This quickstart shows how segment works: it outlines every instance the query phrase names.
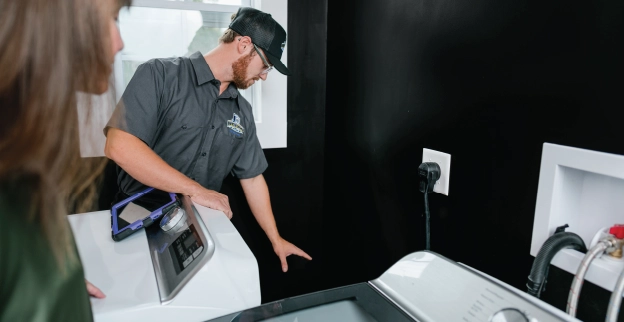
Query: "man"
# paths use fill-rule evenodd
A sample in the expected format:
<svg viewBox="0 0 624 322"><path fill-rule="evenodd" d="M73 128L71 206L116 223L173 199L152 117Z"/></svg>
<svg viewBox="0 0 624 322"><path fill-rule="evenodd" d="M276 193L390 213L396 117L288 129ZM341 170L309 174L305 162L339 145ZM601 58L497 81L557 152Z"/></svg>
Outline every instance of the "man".
<svg viewBox="0 0 624 322"><path fill-rule="evenodd" d="M237 90L246 89L260 79L265 80L273 67L286 76L291 73L280 60L286 41L286 31L268 14L252 8L241 8L233 18L228 29L220 39L218 46L203 56L198 51L189 57L154 59L140 65L127 87L118 106L104 131L107 137L105 155L118 164L119 200L138 192L148 186L164 191L186 194L197 204L223 211L230 219L232 215L227 195L219 193L224 178L230 173L239 178L252 213L270 240L285 273L288 269L286 257L293 254L312 260L309 255L280 236L277 229L271 207L268 188L262 174L268 165L258 140L251 106Z"/></svg>

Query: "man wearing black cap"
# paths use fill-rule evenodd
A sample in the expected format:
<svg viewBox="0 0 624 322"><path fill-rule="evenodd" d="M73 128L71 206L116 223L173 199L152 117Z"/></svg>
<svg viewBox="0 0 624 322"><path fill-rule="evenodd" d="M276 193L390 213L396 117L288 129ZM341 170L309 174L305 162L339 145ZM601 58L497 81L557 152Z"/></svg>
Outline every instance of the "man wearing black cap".
<svg viewBox="0 0 624 322"><path fill-rule="evenodd" d="M237 90L247 88L260 79L265 80L273 67L285 75L290 75L288 68L280 61L286 42L286 31L268 14L252 8L241 8L234 16L229 28L219 40L219 45L204 55L197 51L189 57L152 59L140 65L123 94L122 99L104 130L107 137L105 155L118 164L118 180L119 190L115 200L121 200L150 186L160 190L188 195L196 203L222 211L231 219L232 215L227 196L219 192L224 178L230 173L239 178L247 200L256 219L269 238L285 272L288 268L286 257L293 254L312 260L309 255L279 235L272 212L267 184L262 174L268 165L257 137L251 105Z"/></svg>

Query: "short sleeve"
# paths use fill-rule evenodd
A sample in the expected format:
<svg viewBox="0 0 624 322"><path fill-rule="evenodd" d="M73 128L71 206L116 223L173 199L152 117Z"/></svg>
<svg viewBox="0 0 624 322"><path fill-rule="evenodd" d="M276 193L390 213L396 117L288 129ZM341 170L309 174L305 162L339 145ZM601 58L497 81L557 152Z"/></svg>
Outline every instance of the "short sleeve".
<svg viewBox="0 0 624 322"><path fill-rule="evenodd" d="M263 173L268 166L264 153L256 134L256 128L254 120L252 116L247 123L247 132L245 138L244 150L239 158L235 163L232 170L232 174L239 179L246 179L255 177Z"/></svg>
<svg viewBox="0 0 624 322"><path fill-rule="evenodd" d="M104 130L105 135L110 127L117 128L133 135L145 142L148 146L153 147L155 135L159 121L159 102L161 101L164 84L164 76L157 60L151 60L140 65L126 88L119 103Z"/></svg>

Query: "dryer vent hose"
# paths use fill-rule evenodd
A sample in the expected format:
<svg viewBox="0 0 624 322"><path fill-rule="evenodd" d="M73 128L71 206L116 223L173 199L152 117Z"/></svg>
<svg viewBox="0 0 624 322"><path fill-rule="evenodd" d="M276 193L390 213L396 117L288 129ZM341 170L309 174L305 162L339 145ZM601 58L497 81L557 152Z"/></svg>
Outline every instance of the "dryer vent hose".
<svg viewBox="0 0 624 322"><path fill-rule="evenodd" d="M581 237L574 233L568 232L557 232L548 238L544 244L543 244L534 260L527 283L527 293L536 297L539 298L546 280L548 269L551 261L556 254L556 253L565 248L571 248L586 253L587 251L586 245Z"/></svg>

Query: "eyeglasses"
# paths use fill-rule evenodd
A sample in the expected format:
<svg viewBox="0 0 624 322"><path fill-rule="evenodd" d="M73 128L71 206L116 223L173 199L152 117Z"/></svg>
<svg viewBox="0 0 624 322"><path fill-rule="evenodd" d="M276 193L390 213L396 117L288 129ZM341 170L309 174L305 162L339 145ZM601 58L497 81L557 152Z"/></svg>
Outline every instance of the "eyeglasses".
<svg viewBox="0 0 624 322"><path fill-rule="evenodd" d="M264 64L267 68L260 73L261 74L266 74L273 70L273 66L269 64L267 60L254 43L253 45L256 51L262 60Z"/></svg>

